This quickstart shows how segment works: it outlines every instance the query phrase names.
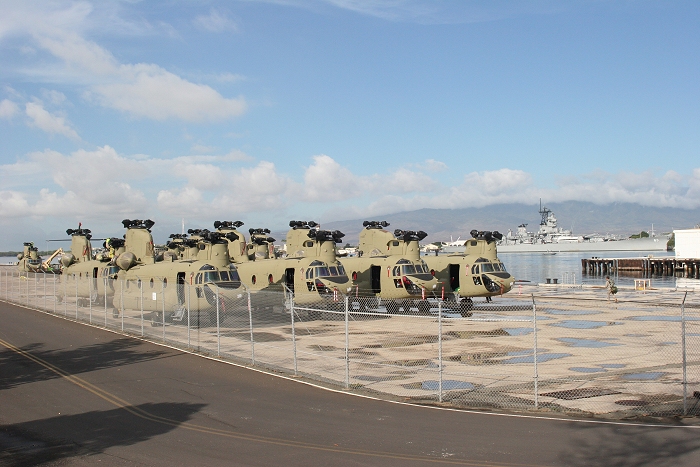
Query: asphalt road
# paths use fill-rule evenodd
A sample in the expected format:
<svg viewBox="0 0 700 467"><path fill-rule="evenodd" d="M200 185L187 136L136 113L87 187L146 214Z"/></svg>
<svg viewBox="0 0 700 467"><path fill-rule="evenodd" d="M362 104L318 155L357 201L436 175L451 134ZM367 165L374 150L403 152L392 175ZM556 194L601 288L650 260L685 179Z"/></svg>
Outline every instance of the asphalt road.
<svg viewBox="0 0 700 467"><path fill-rule="evenodd" d="M24 466L43 465L189 466L248 465L418 466L423 465L516 466L530 465L603 466L700 466L700 428L643 426L590 423L441 410L379 401L328 391L278 377L198 357L0 302L0 465Z"/></svg>

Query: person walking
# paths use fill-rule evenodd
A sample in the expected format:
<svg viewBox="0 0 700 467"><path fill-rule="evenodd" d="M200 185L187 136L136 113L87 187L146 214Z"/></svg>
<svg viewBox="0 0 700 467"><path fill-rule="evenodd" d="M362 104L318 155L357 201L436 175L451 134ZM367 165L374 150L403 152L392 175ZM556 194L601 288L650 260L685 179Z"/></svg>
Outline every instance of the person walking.
<svg viewBox="0 0 700 467"><path fill-rule="evenodd" d="M605 287L607 291L607 300L610 301L610 297L611 295L615 296L618 290L615 284L614 280L611 279L610 276L606 276L606 283ZM615 298L614 302L618 301L616 297Z"/></svg>

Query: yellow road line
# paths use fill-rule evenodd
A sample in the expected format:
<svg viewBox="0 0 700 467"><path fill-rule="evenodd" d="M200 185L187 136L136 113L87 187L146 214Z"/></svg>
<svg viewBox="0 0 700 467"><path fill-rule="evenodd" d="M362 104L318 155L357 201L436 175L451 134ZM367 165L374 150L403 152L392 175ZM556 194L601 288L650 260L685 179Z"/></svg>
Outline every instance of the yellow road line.
<svg viewBox="0 0 700 467"><path fill-rule="evenodd" d="M351 454L400 460L480 467L485 466L495 467L502 466L508 466L527 467L533 464L509 463L495 463L483 461L456 460L414 456L392 453L321 445L242 433L238 432L207 427L187 422L183 422L158 416L134 406L123 399L88 382L83 379L71 374L52 364L0 338L1 345L53 372L61 377L117 407L126 411L139 418L174 427L180 427L193 431L236 439L259 442L283 446L346 454Z"/></svg>

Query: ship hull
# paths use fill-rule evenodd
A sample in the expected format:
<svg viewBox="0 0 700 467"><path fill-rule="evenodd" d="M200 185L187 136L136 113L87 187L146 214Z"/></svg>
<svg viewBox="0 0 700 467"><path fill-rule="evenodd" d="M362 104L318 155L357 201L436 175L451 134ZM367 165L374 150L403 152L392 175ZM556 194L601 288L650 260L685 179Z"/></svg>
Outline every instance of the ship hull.
<svg viewBox="0 0 700 467"><path fill-rule="evenodd" d="M595 252L618 251L667 251L667 239L664 237L655 237L653 238L629 239L616 241L594 242L558 243L522 244L499 245L497 247L498 253L537 252L550 252L554 253L561 252Z"/></svg>

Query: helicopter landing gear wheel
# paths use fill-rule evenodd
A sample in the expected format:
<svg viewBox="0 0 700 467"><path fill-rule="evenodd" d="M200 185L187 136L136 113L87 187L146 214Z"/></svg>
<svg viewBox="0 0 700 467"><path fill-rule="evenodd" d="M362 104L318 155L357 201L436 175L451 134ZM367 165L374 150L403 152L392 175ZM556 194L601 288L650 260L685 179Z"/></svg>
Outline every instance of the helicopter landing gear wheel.
<svg viewBox="0 0 700 467"><path fill-rule="evenodd" d="M151 326L154 327L162 326L162 312L152 312L151 315Z"/></svg>
<svg viewBox="0 0 700 467"><path fill-rule="evenodd" d="M418 309L420 314L422 315L426 315L430 314L431 304L426 300L421 300L417 302Z"/></svg>
<svg viewBox="0 0 700 467"><path fill-rule="evenodd" d="M386 303L385 307L388 314L397 314L400 308L398 303L396 302L391 301Z"/></svg>
<svg viewBox="0 0 700 467"><path fill-rule="evenodd" d="M459 307L460 313L462 317L471 317L473 314L472 310L473 308L473 303L471 299L472 298L465 298L460 301Z"/></svg>

